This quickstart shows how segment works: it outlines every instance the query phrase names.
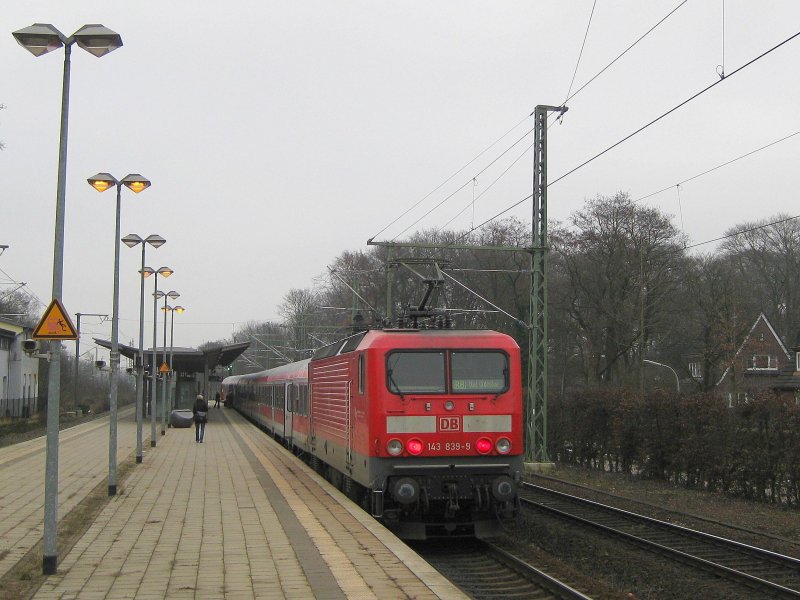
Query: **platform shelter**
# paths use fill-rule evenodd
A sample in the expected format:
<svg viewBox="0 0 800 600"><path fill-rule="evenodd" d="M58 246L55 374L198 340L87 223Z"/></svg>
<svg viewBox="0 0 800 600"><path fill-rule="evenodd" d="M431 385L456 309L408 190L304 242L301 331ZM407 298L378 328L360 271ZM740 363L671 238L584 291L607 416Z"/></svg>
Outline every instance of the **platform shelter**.
<svg viewBox="0 0 800 600"><path fill-rule="evenodd" d="M169 406L173 408L191 408L197 394L203 394L208 401L212 401L219 390L222 378L228 374L230 365L249 347L249 341L200 349L184 347L166 347L166 354L164 347L149 348L144 351L145 383L146 387L151 384L150 374L154 364L158 373L163 364L172 365L172 369L177 376L171 389ZM133 372L134 367L138 362L139 351L137 347L119 344L120 355L130 360L129 372ZM95 338L95 342L102 347L110 349L111 341Z"/></svg>

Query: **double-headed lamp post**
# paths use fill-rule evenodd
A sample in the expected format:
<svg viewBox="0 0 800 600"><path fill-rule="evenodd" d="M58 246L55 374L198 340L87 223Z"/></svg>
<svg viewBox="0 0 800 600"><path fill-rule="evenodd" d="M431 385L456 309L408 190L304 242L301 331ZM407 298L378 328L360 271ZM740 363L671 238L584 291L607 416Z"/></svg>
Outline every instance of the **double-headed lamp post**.
<svg viewBox="0 0 800 600"><path fill-rule="evenodd" d="M116 494L117 486L117 403L120 355L119 350L119 277L121 202L121 190L123 185L135 193L139 193L150 186L151 182L139 174L129 174L120 181L108 173L99 173L87 180L91 186L101 193L113 186L116 187L116 218L114 250L114 274L111 348L110 353L109 396L110 418L109 441L109 464L108 493L110 497Z"/></svg>
<svg viewBox="0 0 800 600"><path fill-rule="evenodd" d="M163 350L164 364L167 364L167 350L166 341L167 323L166 312L167 314L168 299L177 299L181 295L177 292L172 290L166 293L158 292L164 299L164 306L162 310L164 311L163 346ZM168 372L164 372L162 378L162 399L161 422L161 436L165 435L166 431L166 415L167 393L167 386Z"/></svg>
<svg viewBox="0 0 800 600"><path fill-rule="evenodd" d="M157 299L162 296L158 296L158 276L168 277L172 275L174 271L168 267L162 267L157 270L145 266L141 271L144 278L154 275L153 328L153 341L151 371L150 405L151 423L151 447L156 447L156 418L155 414L157 399L156 381L158 368L157 361Z"/></svg>
<svg viewBox="0 0 800 600"><path fill-rule="evenodd" d="M131 249L138 244L142 244L141 253L142 257L140 275L140 299L139 322L139 350L136 371L137 376L136 397L137 446L136 453L136 464L142 463L143 457L142 439L143 435L143 403L144 381L144 350L143 346L144 334L144 287L145 251L148 244L157 249L167 241L162 237L154 233L143 239L136 234L129 234L121 240Z"/></svg>
<svg viewBox="0 0 800 600"><path fill-rule="evenodd" d="M170 399L170 409L172 409L174 405L172 401L174 391L172 383L175 377L173 365L174 353L174 348L173 344L174 338L174 316L175 312L180 314L186 310L183 306L176 306L174 307L167 305L161 309L165 311L165 325L166 323L166 313L170 313L170 342L169 359L170 381L168 385L168 396Z"/></svg>
<svg viewBox="0 0 800 600"><path fill-rule="evenodd" d="M12 33L17 42L36 57L40 56L64 46L65 50L62 85L54 248L52 297L60 301L62 297L66 175L71 47L75 44L97 57L102 57L123 45L119 34L98 24L86 24L68 38L51 24L38 23ZM57 515L59 410L60 398L60 367L61 345L59 340L53 340L50 345L51 358L48 379L48 394L43 551L43 575L55 574L57 566Z"/></svg>

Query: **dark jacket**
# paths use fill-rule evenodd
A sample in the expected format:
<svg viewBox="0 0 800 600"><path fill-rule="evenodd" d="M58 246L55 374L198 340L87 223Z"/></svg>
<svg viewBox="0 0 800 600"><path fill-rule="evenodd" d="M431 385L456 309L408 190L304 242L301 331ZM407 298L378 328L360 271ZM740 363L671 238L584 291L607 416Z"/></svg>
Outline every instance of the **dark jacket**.
<svg viewBox="0 0 800 600"><path fill-rule="evenodd" d="M204 399L200 399L196 399L192 411L196 422L198 418L196 413L203 412L208 413L209 409L207 401Z"/></svg>

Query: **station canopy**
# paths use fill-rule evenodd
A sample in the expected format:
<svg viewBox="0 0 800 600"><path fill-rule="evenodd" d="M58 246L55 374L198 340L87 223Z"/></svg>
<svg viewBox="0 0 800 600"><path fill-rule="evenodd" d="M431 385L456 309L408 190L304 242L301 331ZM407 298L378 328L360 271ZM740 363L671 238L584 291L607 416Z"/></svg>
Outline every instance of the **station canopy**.
<svg viewBox="0 0 800 600"><path fill-rule="evenodd" d="M249 342L238 343L211 347L202 350L193 348L179 347L166 348L167 356L166 361L169 365L171 353L173 368L176 372L189 373L202 373L213 370L217 366L227 367L249 347ZM121 355L135 362L139 352L139 348L119 343L119 350ZM149 369L153 360L153 348L144 349L144 366ZM164 362L164 347L156 347L156 363L157 367ZM111 341L94 338L95 342L100 346L109 349L111 349Z"/></svg>

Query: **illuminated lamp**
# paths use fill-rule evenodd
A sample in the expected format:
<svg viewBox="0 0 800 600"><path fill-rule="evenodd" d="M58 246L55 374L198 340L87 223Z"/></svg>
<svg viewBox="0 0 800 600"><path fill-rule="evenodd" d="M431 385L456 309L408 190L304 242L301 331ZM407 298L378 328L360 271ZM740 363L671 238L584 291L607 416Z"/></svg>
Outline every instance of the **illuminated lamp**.
<svg viewBox="0 0 800 600"><path fill-rule="evenodd" d="M476 443L477 451L481 454L488 454L492 449L493 445L491 441L487 438L480 438Z"/></svg>
<svg viewBox="0 0 800 600"><path fill-rule="evenodd" d="M416 456L422 453L424 447L422 441L418 439L414 438L407 442L407 451L411 454Z"/></svg>

